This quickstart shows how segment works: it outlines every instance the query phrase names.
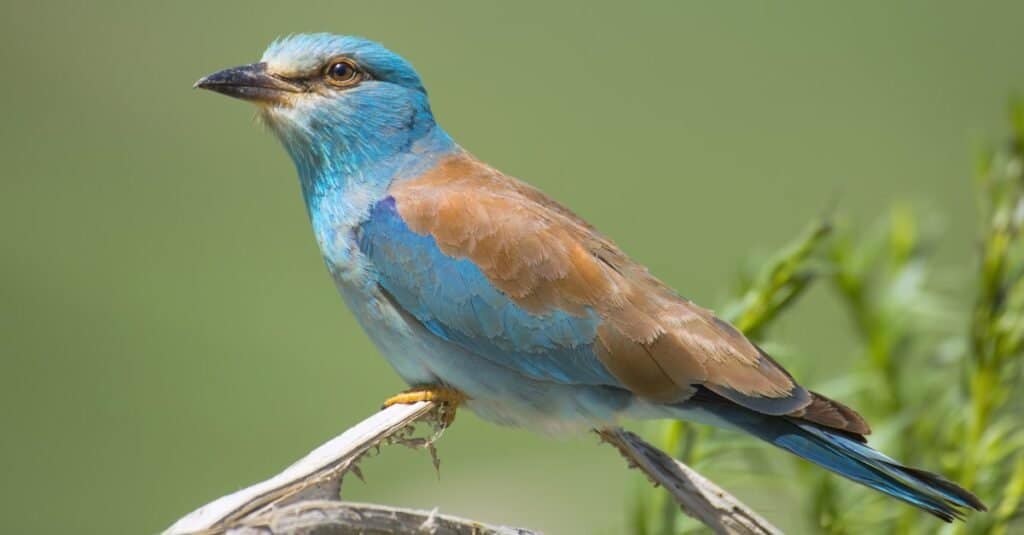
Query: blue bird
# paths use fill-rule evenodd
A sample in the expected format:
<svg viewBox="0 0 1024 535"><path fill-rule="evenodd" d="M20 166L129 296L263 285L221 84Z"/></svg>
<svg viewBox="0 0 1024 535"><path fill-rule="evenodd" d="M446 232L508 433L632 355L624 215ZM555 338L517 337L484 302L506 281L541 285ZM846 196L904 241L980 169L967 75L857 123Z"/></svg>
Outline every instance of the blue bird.
<svg viewBox="0 0 1024 535"><path fill-rule="evenodd" d="M781 365L712 312L679 296L573 212L532 187L483 164L461 147L435 122L420 76L404 58L367 39L321 33L288 36L271 44L259 62L214 73L198 81L195 86L256 103L261 119L282 143L295 164L313 230L328 269L344 299L370 338L411 389L388 400L387 404L432 400L467 407L491 422L547 430L607 426L622 418L692 420L745 432L850 479L950 521L969 509L986 510L978 497L938 475L902 465L867 445L868 424L852 409L799 385Z"/></svg>

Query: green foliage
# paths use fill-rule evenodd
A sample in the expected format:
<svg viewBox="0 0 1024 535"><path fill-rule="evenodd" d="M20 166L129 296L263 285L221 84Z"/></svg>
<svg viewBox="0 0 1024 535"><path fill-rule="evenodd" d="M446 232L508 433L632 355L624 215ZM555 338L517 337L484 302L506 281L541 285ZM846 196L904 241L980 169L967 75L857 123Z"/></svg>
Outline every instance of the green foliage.
<svg viewBox="0 0 1024 535"><path fill-rule="evenodd" d="M901 533L1008 533L1019 524L1024 505L1024 429L1019 423L1024 407L1012 394L1020 386L1024 348L1024 242L1020 237L1024 213L1024 105L1016 101L1011 105L1012 141L1001 149L985 151L978 160L975 184L980 229L978 259L973 278L973 306L935 282L941 276L933 250L940 235L933 224L906 206L895 206L883 222L864 232L848 222L818 223L749 278L743 276L736 298L722 314L756 341L763 344L767 328L817 281L827 282L849 316L851 327L860 343L860 355L852 369L826 389L858 409L873 425L872 445L912 465L940 471L979 495L992 511L970 515L967 522L945 526L924 514L795 459L787 473L787 485L802 490L804 516L816 532L836 534L868 532ZM664 493L640 485L630 505L633 533L666 535L700 530L692 520L682 516ZM682 422L664 423L660 444L683 461L699 466L718 451L724 433Z"/></svg>

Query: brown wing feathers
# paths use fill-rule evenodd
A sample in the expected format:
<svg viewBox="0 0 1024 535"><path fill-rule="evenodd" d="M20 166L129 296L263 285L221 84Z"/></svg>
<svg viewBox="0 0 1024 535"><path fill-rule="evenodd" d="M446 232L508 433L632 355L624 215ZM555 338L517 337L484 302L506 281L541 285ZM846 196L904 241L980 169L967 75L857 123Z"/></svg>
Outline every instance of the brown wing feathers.
<svg viewBox="0 0 1024 535"><path fill-rule="evenodd" d="M589 309L596 311L603 320L598 330L597 354L601 361L622 384L637 394L661 402L683 401L693 393L693 385L699 384L740 405L769 414L786 414L857 433L867 433L867 426L856 413L842 405L804 390L776 363L731 326L715 317L712 313L678 296L568 209L529 186L508 177L465 154L455 155L421 177L396 184L391 190L401 216L414 232L432 235L445 254L472 259L494 285L525 309L539 314L556 308L582 315Z"/></svg>
<svg viewBox="0 0 1024 535"><path fill-rule="evenodd" d="M789 414L789 416L806 420L828 427L845 431L855 435L867 435L871 432L869 424L855 411L841 403L828 398L812 391L810 393L812 397L811 403L799 410Z"/></svg>

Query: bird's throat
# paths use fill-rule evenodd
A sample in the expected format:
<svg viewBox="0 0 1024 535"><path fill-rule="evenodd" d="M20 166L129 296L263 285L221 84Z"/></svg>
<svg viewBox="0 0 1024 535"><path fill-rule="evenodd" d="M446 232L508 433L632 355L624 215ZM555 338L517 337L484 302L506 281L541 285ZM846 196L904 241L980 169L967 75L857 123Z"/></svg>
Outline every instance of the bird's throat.
<svg viewBox="0 0 1024 535"><path fill-rule="evenodd" d="M390 123L369 124L345 116L303 117L297 121L293 111L286 118L267 112L261 113L261 117L282 143L295 165L308 209L326 196L335 196L353 191L384 193L391 182L418 175L433 167L442 158L459 149L449 136L435 123L429 110L407 110L407 117L397 117Z"/></svg>

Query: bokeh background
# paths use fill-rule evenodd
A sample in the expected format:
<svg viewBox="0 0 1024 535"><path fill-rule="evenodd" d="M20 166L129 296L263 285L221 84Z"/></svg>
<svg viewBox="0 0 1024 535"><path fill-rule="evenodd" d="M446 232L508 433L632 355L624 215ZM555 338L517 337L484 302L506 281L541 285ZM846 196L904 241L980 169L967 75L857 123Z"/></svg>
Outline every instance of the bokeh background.
<svg viewBox="0 0 1024 535"><path fill-rule="evenodd" d="M7 2L0 5L3 119L0 123L0 494L5 530L12 533L154 533L201 503L272 474L377 408L381 400L403 386L347 313L322 265L304 213L291 163L244 103L190 89L194 80L218 68L254 61L275 35L306 31L354 33L380 40L415 63L427 83L438 120L469 150L512 175L523 177L576 209L682 293L711 307L722 302L740 260L788 241L808 221L834 205L855 221L873 221L894 200L908 200L936 214L947 230L939 254L955 268L968 268L972 258L973 212L969 179L974 144L1006 134L1004 111L1009 92L1024 88L1024 3L874 2L853 6L815 2L767 3L481 2ZM366 483L351 478L343 489L348 498L424 508L556 533L611 534L623 530L624 500L635 482L615 453L588 435L556 439L492 426L465 412L440 443L440 478L425 453L392 448L363 464ZM829 300L814 293L776 328L774 338L798 349L790 362L812 385L843 371L852 352L844 317ZM798 530L783 503L748 476L711 474L738 481L737 491L778 524Z"/></svg>

